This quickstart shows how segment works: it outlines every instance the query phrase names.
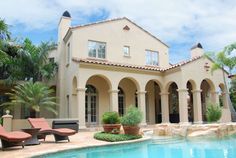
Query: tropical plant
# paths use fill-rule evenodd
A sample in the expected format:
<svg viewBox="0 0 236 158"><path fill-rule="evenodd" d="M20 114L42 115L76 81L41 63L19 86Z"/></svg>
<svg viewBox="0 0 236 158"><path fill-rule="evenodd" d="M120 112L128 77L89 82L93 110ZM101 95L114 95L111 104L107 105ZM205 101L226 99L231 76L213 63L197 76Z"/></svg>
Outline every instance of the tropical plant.
<svg viewBox="0 0 236 158"><path fill-rule="evenodd" d="M113 134L101 132L97 132L99 133L95 133L94 136L95 139L100 140L111 142L125 141L137 139L142 138L142 136L141 135L137 135L133 136L135 135L118 134Z"/></svg>
<svg viewBox="0 0 236 158"><path fill-rule="evenodd" d="M235 69L236 67L236 56L232 56L231 54L235 49L236 51L236 43L234 43L227 46L221 51L217 53L211 52L205 54L206 57L208 57L213 60L213 64L211 70L212 74L215 70L220 69L221 69L224 71L222 71L226 92L228 92L228 88L226 78L228 77L224 75L226 74L224 70L225 70L229 70L230 75ZM230 101L229 106L231 113L232 121L236 121L236 113L234 108L231 102ZM228 96L226 96L229 101L230 99L228 93L225 94Z"/></svg>
<svg viewBox="0 0 236 158"><path fill-rule="evenodd" d="M130 106L127 110L126 114L121 118L121 123L122 125L135 126L139 124L140 123L141 123L143 116L141 111L137 108L133 106Z"/></svg>
<svg viewBox="0 0 236 158"><path fill-rule="evenodd" d="M8 30L8 26L3 19L0 19L0 40L3 40L10 39L10 32Z"/></svg>
<svg viewBox="0 0 236 158"><path fill-rule="evenodd" d="M234 79L233 77L231 81L230 94L230 98L233 105L234 109L236 109L236 77L234 77Z"/></svg>
<svg viewBox="0 0 236 158"><path fill-rule="evenodd" d="M57 114L57 111L55 110L57 105L56 102L56 98L52 95L54 95L54 90L50 88L42 83L38 82L32 83L34 82L30 81L28 82L16 85L12 90L12 93L8 93L6 94L10 96L10 102L3 103L1 106L5 106L9 108L13 108L12 107L21 105L30 110L32 109L37 112L41 112L39 111L44 108L45 109L55 114Z"/></svg>
<svg viewBox="0 0 236 158"><path fill-rule="evenodd" d="M120 118L118 113L116 112L105 112L102 117L102 123L105 124L119 124L120 122Z"/></svg>
<svg viewBox="0 0 236 158"><path fill-rule="evenodd" d="M4 118L0 117L0 125L3 125L3 119Z"/></svg>
<svg viewBox="0 0 236 158"><path fill-rule="evenodd" d="M220 119L222 114L222 110L220 106L217 104L212 103L208 103L207 106L206 115L208 123L209 122L216 122Z"/></svg>
<svg viewBox="0 0 236 158"><path fill-rule="evenodd" d="M6 82L12 84L16 83L16 81L23 80L28 80L32 79L34 81L32 82L40 81L44 78L48 80L52 79L55 75L57 71L57 64L48 61L48 55L51 50L55 49L56 46L55 43L49 42L43 42L38 46L33 45L31 41L29 39L25 39L23 43L22 44L8 43L5 46L2 52L0 52L0 57L2 57L2 61L0 58L0 67L4 68L4 72L5 72L7 77Z"/></svg>

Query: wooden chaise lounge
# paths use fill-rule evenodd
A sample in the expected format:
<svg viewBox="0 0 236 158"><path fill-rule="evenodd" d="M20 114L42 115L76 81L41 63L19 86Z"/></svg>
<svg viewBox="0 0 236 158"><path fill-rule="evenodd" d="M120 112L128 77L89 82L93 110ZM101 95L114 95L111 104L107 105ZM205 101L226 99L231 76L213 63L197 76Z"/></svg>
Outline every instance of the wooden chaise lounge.
<svg viewBox="0 0 236 158"><path fill-rule="evenodd" d="M4 150L6 148L16 146L22 146L23 149L24 147L24 141L32 137L30 134L23 132L19 131L7 132L0 124L0 137L2 145L2 150Z"/></svg>
<svg viewBox="0 0 236 158"><path fill-rule="evenodd" d="M53 134L56 142L64 140L68 140L68 142L70 141L69 138L69 136L73 135L77 132L74 130L66 128L52 129L44 118L28 118L29 123L30 123L33 128L41 128L39 132L38 138L40 139L44 139L45 142L45 140L47 135L49 135Z"/></svg>

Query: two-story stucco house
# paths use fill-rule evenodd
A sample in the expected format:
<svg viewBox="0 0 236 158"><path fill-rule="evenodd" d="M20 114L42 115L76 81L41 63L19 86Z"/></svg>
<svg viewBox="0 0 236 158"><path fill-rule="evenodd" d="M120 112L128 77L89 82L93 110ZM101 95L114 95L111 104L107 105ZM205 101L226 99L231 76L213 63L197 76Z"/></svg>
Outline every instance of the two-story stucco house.
<svg viewBox="0 0 236 158"><path fill-rule="evenodd" d="M144 118L142 124L171 123L201 122L206 120L206 106L209 101L217 103L221 102L223 109L223 114L221 121L226 122L231 121L231 116L225 93L225 87L223 77L224 70L218 70L211 74L210 70L212 63L210 59L202 57L204 51L200 43L191 48L191 59L185 61L171 66L169 59L169 46L153 35L127 18L120 18L109 20L78 26L71 26L71 15L66 11L61 18L58 27L58 46L56 54L59 65L58 79L57 84L57 94L60 99L60 107L59 109L61 118L78 118L80 123L80 127L83 128L101 124L101 117L104 112L109 111L117 111L121 115L125 114L126 107L133 105L138 107L143 112Z"/></svg>

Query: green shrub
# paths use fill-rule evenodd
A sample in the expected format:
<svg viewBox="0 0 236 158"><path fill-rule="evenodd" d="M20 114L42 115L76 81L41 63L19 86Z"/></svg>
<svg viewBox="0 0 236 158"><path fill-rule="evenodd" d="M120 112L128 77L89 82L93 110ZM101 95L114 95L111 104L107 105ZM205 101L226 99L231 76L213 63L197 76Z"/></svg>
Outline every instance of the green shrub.
<svg viewBox="0 0 236 158"><path fill-rule="evenodd" d="M135 136L131 135L119 134L112 134L101 132L97 132L99 133L95 133L94 136L95 139L100 140L111 142L124 141L136 139L142 138L142 136L140 135Z"/></svg>
<svg viewBox="0 0 236 158"><path fill-rule="evenodd" d="M139 124L140 123L141 123L143 116L141 111L137 108L133 106L130 106L127 110L126 114L121 118L121 123L122 125L135 126Z"/></svg>
<svg viewBox="0 0 236 158"><path fill-rule="evenodd" d="M3 119L4 118L0 117L0 125L3 125Z"/></svg>
<svg viewBox="0 0 236 158"><path fill-rule="evenodd" d="M119 124L120 122L120 118L118 113L116 112L105 112L102 117L102 123L105 124Z"/></svg>
<svg viewBox="0 0 236 158"><path fill-rule="evenodd" d="M217 104L212 103L208 103L207 106L206 115L208 123L209 122L216 122L220 119L222 114L222 110L220 106Z"/></svg>

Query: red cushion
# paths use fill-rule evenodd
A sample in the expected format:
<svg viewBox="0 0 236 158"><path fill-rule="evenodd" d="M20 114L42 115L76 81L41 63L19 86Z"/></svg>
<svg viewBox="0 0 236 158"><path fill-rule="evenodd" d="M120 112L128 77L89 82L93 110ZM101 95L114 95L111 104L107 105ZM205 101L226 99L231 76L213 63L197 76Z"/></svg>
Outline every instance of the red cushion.
<svg viewBox="0 0 236 158"><path fill-rule="evenodd" d="M28 120L33 128L41 128L41 130L44 130L51 129L51 128L48 123L44 118L28 118Z"/></svg>
<svg viewBox="0 0 236 158"><path fill-rule="evenodd" d="M9 142L13 142L22 141L28 139L32 137L30 134L23 132L17 131L13 131L15 132L10 132L0 133L0 138L6 140L11 141Z"/></svg>

